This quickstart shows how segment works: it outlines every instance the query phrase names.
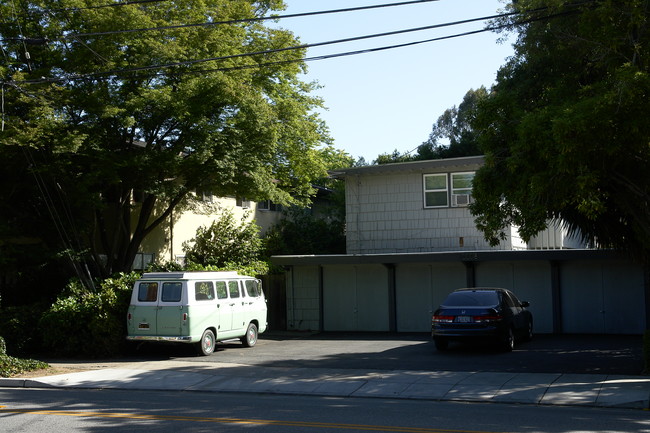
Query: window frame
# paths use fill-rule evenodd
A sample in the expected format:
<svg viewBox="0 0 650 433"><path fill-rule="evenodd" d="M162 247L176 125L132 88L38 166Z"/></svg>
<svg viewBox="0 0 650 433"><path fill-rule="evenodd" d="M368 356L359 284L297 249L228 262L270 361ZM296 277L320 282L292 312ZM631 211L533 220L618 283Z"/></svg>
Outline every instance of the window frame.
<svg viewBox="0 0 650 433"><path fill-rule="evenodd" d="M427 174L423 174L423 204L425 209L444 208L449 207L449 178L448 173L431 173ZM445 198L445 205L427 205L427 193L441 193L444 192ZM427 189L427 178L431 177L445 178L445 185L444 189L442 188L431 189Z"/></svg>

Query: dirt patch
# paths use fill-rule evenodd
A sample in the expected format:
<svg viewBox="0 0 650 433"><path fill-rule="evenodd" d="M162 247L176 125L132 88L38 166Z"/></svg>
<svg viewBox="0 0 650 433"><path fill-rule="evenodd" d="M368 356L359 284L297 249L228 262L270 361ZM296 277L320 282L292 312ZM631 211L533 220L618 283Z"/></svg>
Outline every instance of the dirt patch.
<svg viewBox="0 0 650 433"><path fill-rule="evenodd" d="M46 368L29 371L24 372L10 376L13 378L30 378L50 376L64 374L81 372L90 370L93 368L80 367L54 366L51 366Z"/></svg>

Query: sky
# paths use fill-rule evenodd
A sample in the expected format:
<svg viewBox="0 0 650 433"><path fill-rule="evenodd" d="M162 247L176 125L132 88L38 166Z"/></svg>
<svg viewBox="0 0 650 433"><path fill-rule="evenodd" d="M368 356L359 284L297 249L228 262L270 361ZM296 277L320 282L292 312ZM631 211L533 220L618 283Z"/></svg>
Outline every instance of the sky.
<svg viewBox="0 0 650 433"><path fill-rule="evenodd" d="M513 53L511 41L497 43L501 36L490 31L478 34L376 52L308 62L308 73L301 78L305 81L316 81L323 87L313 93L323 99L327 110L320 113L329 128L335 148L343 150L355 158L363 157L370 164L378 155L397 151L403 153L412 151L428 138L434 123L446 109L459 105L468 90L484 86L488 88L494 83L497 71ZM291 31L305 44L309 44L433 25L494 15L505 6L500 0L438 0L409 5L333 14L281 19L276 25ZM402 44L483 29L485 22L480 22L312 48L307 53L308 57ZM400 0L285 0L289 8L281 15L394 3Z"/></svg>

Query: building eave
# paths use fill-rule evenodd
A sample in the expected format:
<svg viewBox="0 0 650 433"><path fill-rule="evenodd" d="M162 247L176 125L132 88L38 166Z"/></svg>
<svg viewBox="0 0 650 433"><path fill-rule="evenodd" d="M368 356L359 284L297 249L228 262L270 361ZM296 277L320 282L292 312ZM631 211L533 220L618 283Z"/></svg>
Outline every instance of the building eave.
<svg viewBox="0 0 650 433"><path fill-rule="evenodd" d="M391 173L399 173L420 172L422 173L440 171L452 171L475 170L484 164L484 155L476 156L418 161L355 167L329 171L330 176L337 178L343 178L355 175L381 175Z"/></svg>

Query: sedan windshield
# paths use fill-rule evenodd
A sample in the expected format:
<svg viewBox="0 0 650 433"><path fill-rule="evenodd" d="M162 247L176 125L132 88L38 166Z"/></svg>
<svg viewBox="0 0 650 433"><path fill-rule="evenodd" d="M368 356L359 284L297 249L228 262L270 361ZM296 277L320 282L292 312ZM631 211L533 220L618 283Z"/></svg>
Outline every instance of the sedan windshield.
<svg viewBox="0 0 650 433"><path fill-rule="evenodd" d="M459 292L453 292L446 298L442 305L448 307L471 306L495 306L499 304L498 294L493 291L463 291Z"/></svg>

